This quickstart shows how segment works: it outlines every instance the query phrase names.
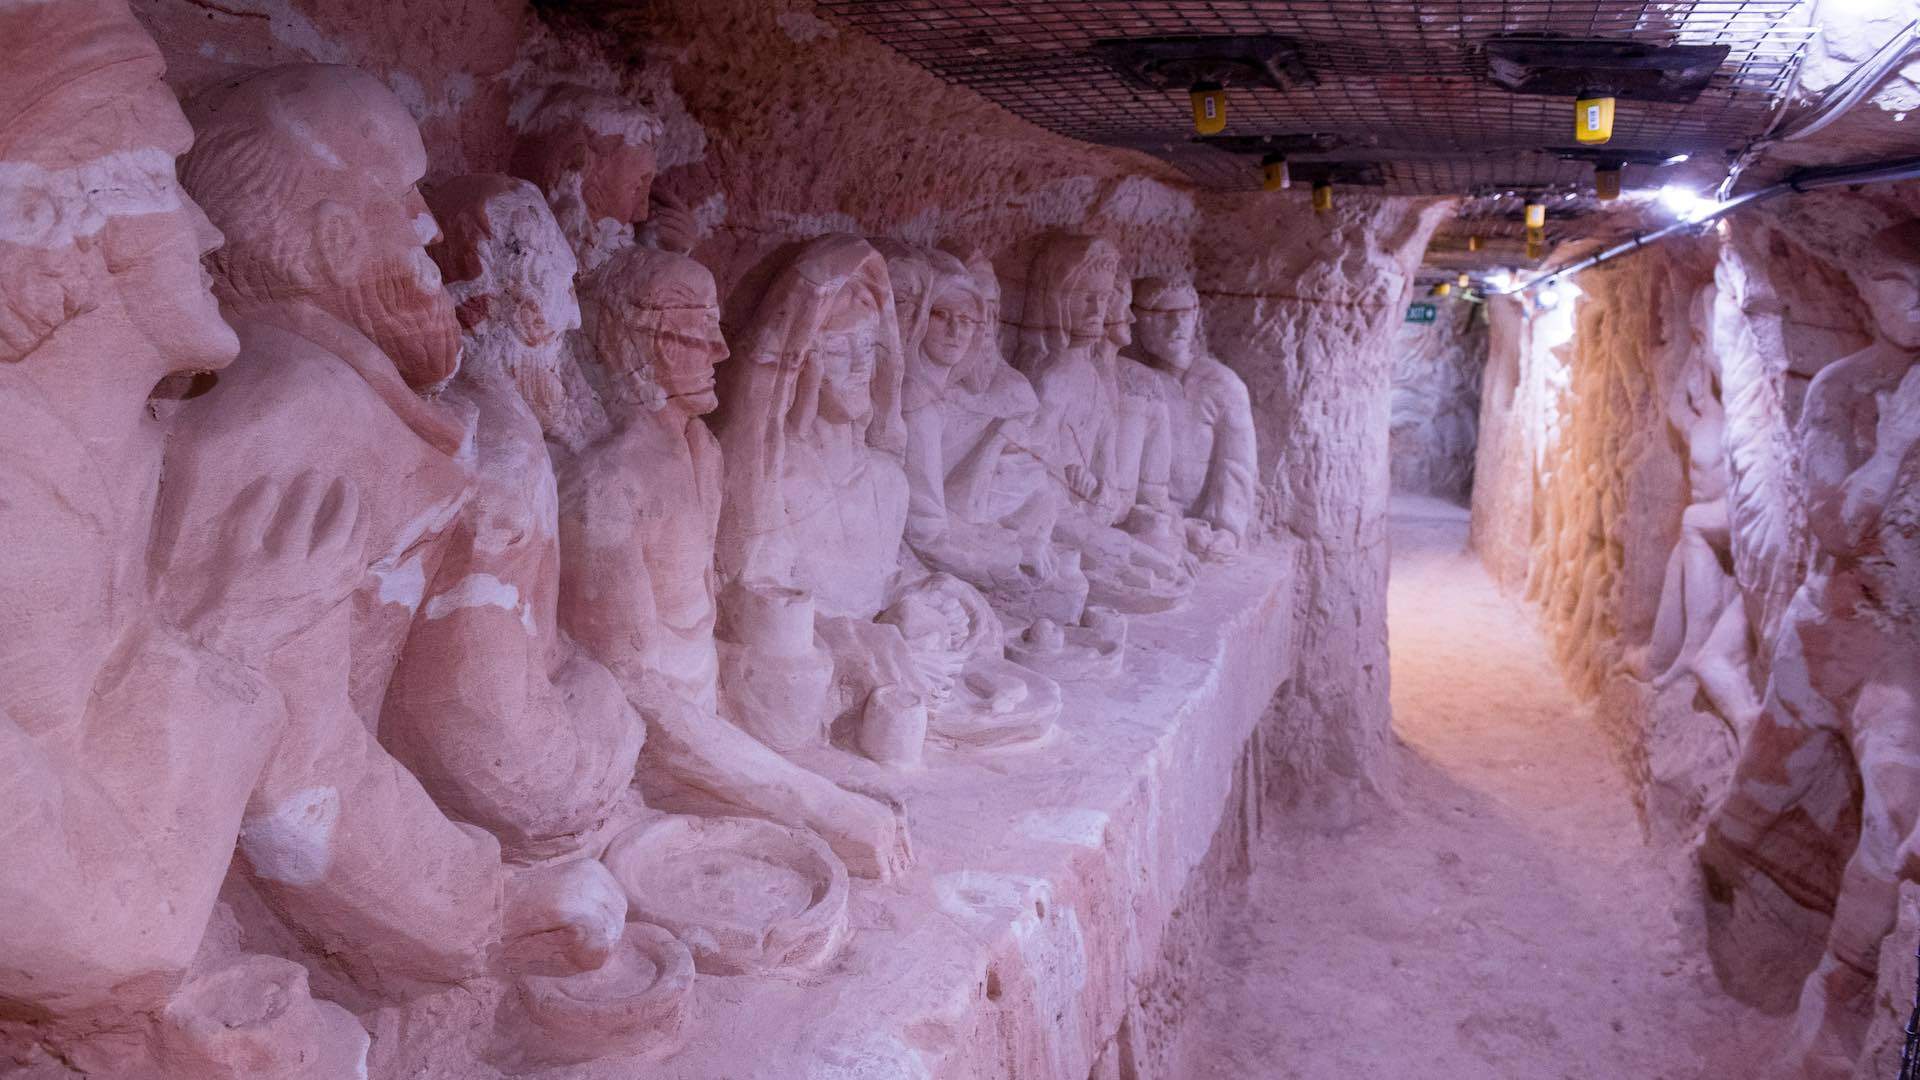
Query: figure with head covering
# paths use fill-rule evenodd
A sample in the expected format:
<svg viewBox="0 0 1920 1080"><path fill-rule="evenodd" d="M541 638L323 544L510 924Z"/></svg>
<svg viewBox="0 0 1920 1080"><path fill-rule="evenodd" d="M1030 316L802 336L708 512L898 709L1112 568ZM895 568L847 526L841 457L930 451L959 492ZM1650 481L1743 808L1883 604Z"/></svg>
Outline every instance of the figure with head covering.
<svg viewBox="0 0 1920 1080"><path fill-rule="evenodd" d="M347 1011L311 999L302 967L206 940L245 811L286 725L286 707L266 671L272 654L342 602L359 574L359 498L349 479L321 471L299 485L255 484L213 507L198 551L153 546L165 433L154 389L227 367L237 347L199 264L222 238L175 179L174 164L193 134L162 78L161 53L122 0L49 0L0 8L0 232L0 543L0 817L8 868L0 878L0 1027L15 1053L37 1042L86 1075L288 1080L350 1075L363 1066L369 1038ZM222 1010L227 999L272 1000L273 1009Z"/></svg>
<svg viewBox="0 0 1920 1080"><path fill-rule="evenodd" d="M757 816L814 830L855 873L884 878L905 864L905 837L891 809L791 763L721 716L714 537L723 517L721 447L701 419L716 407L715 368L730 352L721 335L717 294L711 273L691 258L644 248L628 248L604 264L600 290L584 301L584 338L606 368L610 431L561 464L561 626L614 674L649 726L640 779L644 789L676 784Z"/></svg>
<svg viewBox="0 0 1920 1080"><path fill-rule="evenodd" d="M987 593L997 608L1017 618L1050 617L1067 623L1079 619L1087 588L1074 551L1056 550L1051 537L1061 494L1048 480L1046 464L1032 448L1029 432L1039 405L1028 381L1002 359L997 341L999 290L991 264L978 255L970 266L949 253L884 241L877 245L887 258L906 357L903 400L910 496L906 539L917 557L933 569L952 573Z"/></svg>
<svg viewBox="0 0 1920 1080"><path fill-rule="evenodd" d="M988 610L976 591L953 577L929 586L916 566L901 574L910 502L903 403L903 357L888 265L878 250L854 236L828 236L804 244L781 269L761 299L746 335L747 349L729 387L720 430L728 478L716 559L726 593L723 602L727 708L740 724L783 753L821 744L836 723L884 729L924 727L919 717L967 662L977 612ZM911 620L874 620L902 602L916 609ZM1026 699L1028 686L986 688ZM908 637L901 626L944 628ZM859 741L875 745L894 741L868 732Z"/></svg>
<svg viewBox="0 0 1920 1080"><path fill-rule="evenodd" d="M1226 555L1245 542L1254 510L1258 461L1249 395L1240 377L1206 350L1197 294L1189 282L1147 277L1135 283L1133 302L1137 348L1166 378L1170 422L1169 484L1172 502L1187 517L1206 524L1205 531L1188 526L1189 539L1197 552L1213 555Z"/></svg>
<svg viewBox="0 0 1920 1080"><path fill-rule="evenodd" d="M906 523L908 496L901 397L904 361L885 260L857 236L828 236L807 243L776 277L755 312L727 393L718 428L728 475L716 557L723 580L731 584L772 582L806 589L820 615L871 619L889 602Z"/></svg>
<svg viewBox="0 0 1920 1080"><path fill-rule="evenodd" d="M1903 884L1920 879L1920 653L1920 364L1920 220L1882 228L1850 272L1875 334L1867 348L1822 367L1807 389L1800 425L1800 456L1807 479L1807 525L1815 544L1808 573L1781 621L1762 710L1743 746L1727 797L1711 816L1701 859L1718 902L1749 906L1786 898L1803 908L1831 910L1821 959L1802 987L1793 1028L1793 1066L1810 1076L1848 1076L1866 1033L1882 943L1895 926ZM1730 941L1720 948L1779 947L1777 942Z"/></svg>
<svg viewBox="0 0 1920 1080"><path fill-rule="evenodd" d="M1104 239L1060 233L1045 239L1035 255L1023 314L1017 366L1033 381L1041 406L1033 441L1066 498L1054 535L1081 553L1090 585L1089 601L1125 612L1161 611L1179 602L1191 590L1192 574L1181 551L1165 535L1165 515L1148 506L1133 514L1141 489L1141 463L1154 461L1144 446L1153 423L1126 425L1117 351L1128 338L1129 315L1123 312L1119 255Z"/></svg>
<svg viewBox="0 0 1920 1080"><path fill-rule="evenodd" d="M499 945L510 959L519 933L569 939L577 968L596 967L620 935L619 910L579 901L588 893L617 899L618 885L591 859L507 871L494 835L448 816L378 741L393 673L414 623L504 598L486 571L464 567L449 540L473 490L476 447L471 410L432 396L458 369L460 341L454 306L426 249L440 234L417 186L428 164L417 128L405 107L377 79L349 68L306 64L262 70L215 86L188 102L197 140L182 164L183 183L227 235L212 264L224 312L240 334L240 356L212 389L180 405L168 452L163 541L177 554L203 552L199 573L225 574L207 543L220 507L262 486L306 493L328 513L340 503L314 477L351 480L365 546L351 599L269 657L266 670L288 703L289 720L247 809L239 845L247 882L314 951L313 963L336 968L375 1000L413 997L484 972ZM526 660L524 634L467 640Z"/></svg>

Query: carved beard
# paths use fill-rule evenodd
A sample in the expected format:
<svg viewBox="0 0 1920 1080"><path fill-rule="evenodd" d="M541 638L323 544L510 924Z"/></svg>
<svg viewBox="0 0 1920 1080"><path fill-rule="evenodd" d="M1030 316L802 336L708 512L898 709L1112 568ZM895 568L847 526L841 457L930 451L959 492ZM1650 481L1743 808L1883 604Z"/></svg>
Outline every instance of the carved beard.
<svg viewBox="0 0 1920 1080"><path fill-rule="evenodd" d="M559 429L565 416L568 399L568 389L558 369L560 357L548 355L548 347L540 347L537 355L522 357L514 373L514 385L544 430L551 432Z"/></svg>
<svg viewBox="0 0 1920 1080"><path fill-rule="evenodd" d="M450 378L458 368L460 349L460 330L452 298L440 286L426 287L410 258L382 259L369 274L345 291L345 314L349 322L388 356L406 383L417 390L435 386Z"/></svg>

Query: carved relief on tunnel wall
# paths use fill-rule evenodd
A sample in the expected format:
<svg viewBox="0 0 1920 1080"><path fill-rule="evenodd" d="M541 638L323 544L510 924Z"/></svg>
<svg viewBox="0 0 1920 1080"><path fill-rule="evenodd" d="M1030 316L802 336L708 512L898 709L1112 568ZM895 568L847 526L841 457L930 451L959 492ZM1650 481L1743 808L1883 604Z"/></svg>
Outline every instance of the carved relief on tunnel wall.
<svg viewBox="0 0 1920 1080"><path fill-rule="evenodd" d="M20 1062L123 1076L268 1078L366 1075L370 1044L429 1055L443 1075L509 1074L669 1052L699 1020L690 1005L703 978L821 973L848 949L850 880L890 881L914 868L916 828L901 794L924 772L1060 754L1062 709L1128 668L1129 626L1180 608L1219 574L1285 575L1256 522L1259 458L1246 385L1207 350L1199 294L1161 258L1141 271L1108 239L1062 231L1023 240L1024 288L1012 303L982 250L830 234L797 239L723 289L691 252L713 222L651 187L665 125L629 98L559 80L525 93L498 169L435 177L418 124L388 84L352 67L299 63L229 73L177 103L153 40L119 0L0 5L6 97L40 104L0 123L0 197L30 212L0 222L6 513L5 725L9 872L0 893L0 1026Z"/></svg>
<svg viewBox="0 0 1920 1080"><path fill-rule="evenodd" d="M1598 697L1599 712L1639 781L1644 822L1655 837L1699 843L1712 956L1723 982L1740 997L1792 1015L1791 1066L1818 1077L1893 1075L1913 988L1912 945L1920 887L1911 858L1920 781L1913 764L1920 647L1920 562L1913 500L1920 491L1920 203L1898 188L1884 195L1817 195L1730 222L1719 232L1580 279L1556 291L1557 306L1503 304L1496 308L1475 497L1475 544L1492 567L1543 606L1569 675Z"/></svg>

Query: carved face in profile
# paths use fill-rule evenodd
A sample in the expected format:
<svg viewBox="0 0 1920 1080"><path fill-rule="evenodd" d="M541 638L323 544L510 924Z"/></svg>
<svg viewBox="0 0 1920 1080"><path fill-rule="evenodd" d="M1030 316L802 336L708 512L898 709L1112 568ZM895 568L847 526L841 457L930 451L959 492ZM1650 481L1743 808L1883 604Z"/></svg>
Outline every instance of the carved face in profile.
<svg viewBox="0 0 1920 1080"><path fill-rule="evenodd" d="M704 415L715 410L718 404L715 368L730 355L722 335L719 308L711 276L706 276L702 287L663 312L656 367L659 381L670 405L690 416Z"/></svg>
<svg viewBox="0 0 1920 1080"><path fill-rule="evenodd" d="M946 278L937 285L928 309L926 330L923 342L923 350L926 358L943 368L951 368L961 363L972 353L986 325L984 301L961 281Z"/></svg>
<svg viewBox="0 0 1920 1080"><path fill-rule="evenodd" d="M1132 303L1132 282L1126 275L1116 275L1114 279L1113 294L1106 311L1107 319L1106 335L1108 343L1116 348L1122 348L1131 343L1133 322Z"/></svg>
<svg viewBox="0 0 1920 1080"><path fill-rule="evenodd" d="M447 235L431 252L451 283L461 323L470 332L467 370L485 378L505 369L524 398L544 417L563 402L566 392L561 370L564 333L580 326L581 314L572 284L579 264L541 194L531 183L497 174L463 177L435 189L433 203Z"/></svg>
<svg viewBox="0 0 1920 1080"><path fill-rule="evenodd" d="M359 163L357 190L344 191L362 233L339 251L331 250L324 231L320 242L330 267L352 320L387 353L414 387L428 386L450 377L458 366L457 325L437 268L425 249L440 238L440 230L417 186L426 172L426 155L410 115L390 118L396 154Z"/></svg>
<svg viewBox="0 0 1920 1080"><path fill-rule="evenodd" d="M422 388L442 383L458 368L459 334L451 300L426 249L441 233L418 188L428 161L416 124L403 104L377 79L349 68L304 64L269 69L214 89L188 103L199 137L183 165L185 184L227 234L228 244L216 257L224 286L243 299L276 304L302 298L354 327L383 351L410 386Z"/></svg>
<svg viewBox="0 0 1920 1080"><path fill-rule="evenodd" d="M1920 350L1920 222L1910 222L1885 231L1870 245L1859 276L1860 289L1879 333L1891 344L1901 349Z"/></svg>
<svg viewBox="0 0 1920 1080"><path fill-rule="evenodd" d="M608 263L597 298L589 299L589 338L614 380L614 395L647 408L665 406L688 416L701 416L718 408L714 368L730 354L722 335L716 287L710 272L689 257L635 247L619 253Z"/></svg>
<svg viewBox="0 0 1920 1080"><path fill-rule="evenodd" d="M843 424L867 419L872 413L871 388L877 365L881 308L879 298L862 283L851 283L839 291L831 301L817 341L811 353L810 362L817 365L820 384L819 415L832 422Z"/></svg>
<svg viewBox="0 0 1920 1080"><path fill-rule="evenodd" d="M607 219L630 223L644 221L648 215L650 190L658 168L656 153L651 143L634 141L616 133L589 136L587 166L582 178L582 195L593 220Z"/></svg>
<svg viewBox="0 0 1920 1080"><path fill-rule="evenodd" d="M21 127L44 121L46 129L19 139L0 131L0 293L7 309L0 313L0 361L21 357L75 313L111 309L125 330L161 360L157 370L138 373L138 380L224 367L238 351L236 336L222 318L201 257L219 247L223 238L175 179L173 161L192 145L193 132L162 78L159 52L136 24L97 26L88 62L52 55L17 60L26 78L36 64L49 84L72 83L68 90L55 89L35 106L47 115L23 119Z"/></svg>

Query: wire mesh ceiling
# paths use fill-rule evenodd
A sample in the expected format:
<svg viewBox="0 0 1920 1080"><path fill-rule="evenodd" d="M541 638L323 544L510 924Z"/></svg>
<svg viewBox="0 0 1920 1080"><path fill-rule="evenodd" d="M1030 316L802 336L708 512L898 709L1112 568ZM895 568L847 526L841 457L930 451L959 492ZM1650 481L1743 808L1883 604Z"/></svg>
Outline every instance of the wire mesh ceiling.
<svg viewBox="0 0 1920 1080"><path fill-rule="evenodd" d="M818 8L877 38L949 82L965 86L1043 127L1085 141L1145 150L1172 161L1204 186L1227 190L1259 188L1258 153L1235 152L1195 140L1186 88L1150 89L1120 73L1100 52L1097 43L1156 37L1271 35L1286 39L1296 71L1277 85L1229 85L1228 134L1290 140L1289 162L1366 163L1381 193L1486 195L1503 190L1570 192L1590 185L1593 163L1557 152L1575 145L1572 99L1514 93L1490 80L1487 43L1492 38L1599 39L1655 45L1724 45L1727 54L1699 94L1687 102L1620 100L1608 151L1630 156L1624 177L1628 187L1654 183L1665 160L1685 154L1714 168L1764 130L1788 88L1812 31L1789 21L1800 0L1418 0L819 0Z"/></svg>

